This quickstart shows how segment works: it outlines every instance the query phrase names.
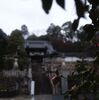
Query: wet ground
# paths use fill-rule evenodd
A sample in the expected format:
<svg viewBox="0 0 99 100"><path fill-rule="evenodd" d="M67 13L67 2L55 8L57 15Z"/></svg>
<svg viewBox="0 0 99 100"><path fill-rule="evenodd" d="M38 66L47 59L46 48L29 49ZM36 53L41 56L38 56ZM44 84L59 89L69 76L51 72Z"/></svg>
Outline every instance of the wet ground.
<svg viewBox="0 0 99 100"><path fill-rule="evenodd" d="M58 95L54 95L56 96L50 95L38 95L34 96L20 96L9 98L0 98L0 100L64 100L63 97L64 96Z"/></svg>

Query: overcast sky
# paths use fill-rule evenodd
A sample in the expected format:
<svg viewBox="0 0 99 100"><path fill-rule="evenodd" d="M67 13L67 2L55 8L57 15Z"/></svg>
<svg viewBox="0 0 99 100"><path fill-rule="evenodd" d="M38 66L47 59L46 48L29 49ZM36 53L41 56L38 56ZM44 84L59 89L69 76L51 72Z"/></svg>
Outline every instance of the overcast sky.
<svg viewBox="0 0 99 100"><path fill-rule="evenodd" d="M56 0L52 0L54 1L51 9L49 14L48 15L43 11L41 3L41 0L0 0L0 28L2 28L5 33L9 34L13 31L12 30L16 29L20 29L21 25L23 25L23 24L27 25L28 29L30 33L37 33L35 34L39 35L45 30L49 27L50 23L54 23L56 25L60 25L60 26L67 21L72 21L76 18L77 18L74 4L73 0L67 0L66 3L66 9L64 10L57 5L55 1ZM80 22L81 24L90 23L90 19L86 18L87 19L84 19Z"/></svg>

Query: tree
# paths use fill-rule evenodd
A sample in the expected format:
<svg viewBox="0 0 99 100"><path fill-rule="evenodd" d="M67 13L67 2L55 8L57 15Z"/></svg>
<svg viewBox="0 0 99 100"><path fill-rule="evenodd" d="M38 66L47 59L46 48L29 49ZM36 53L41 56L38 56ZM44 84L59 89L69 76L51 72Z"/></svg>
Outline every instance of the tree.
<svg viewBox="0 0 99 100"><path fill-rule="evenodd" d="M54 34L55 25L52 23L51 23L47 30L47 34L50 35Z"/></svg>
<svg viewBox="0 0 99 100"><path fill-rule="evenodd" d="M21 27L22 35L25 37L23 38L28 38L26 37L30 34L29 33L28 29L26 25L22 25Z"/></svg>
<svg viewBox="0 0 99 100"><path fill-rule="evenodd" d="M24 39L22 35L22 32L21 31L16 29L17 30L12 31L12 32L9 38L8 45L8 53L13 54L15 55L18 49L20 48L22 51L24 48Z"/></svg>
<svg viewBox="0 0 99 100"><path fill-rule="evenodd" d="M64 35L67 40L68 41L72 41L73 43L73 38L75 37L75 33L72 29L72 23L69 21L65 23L62 25L62 30Z"/></svg>
<svg viewBox="0 0 99 100"><path fill-rule="evenodd" d="M26 68L27 64L28 66L28 60L27 55L25 51L24 44L24 39L22 35L22 31L15 29L17 30L12 31L12 32L9 38L8 45L8 55L14 57L18 57L18 59L19 69L23 69ZM9 59L8 60L9 62Z"/></svg>
<svg viewBox="0 0 99 100"><path fill-rule="evenodd" d="M4 33L2 29L0 29L0 55L4 55L6 51L7 44L8 36Z"/></svg>
<svg viewBox="0 0 99 100"><path fill-rule="evenodd" d="M57 26L52 23L53 24L50 24L49 28L47 30L47 34L50 35L58 37L61 33L61 27L59 26Z"/></svg>
<svg viewBox="0 0 99 100"><path fill-rule="evenodd" d="M75 19L72 25L72 29L75 31L77 29L79 22L80 18L83 17L84 17L85 12L88 11L88 7L89 8L87 4L88 3L86 2L90 0L85 0L84 1L83 3L82 0L74 0L77 14L78 15L78 19ZM42 7L47 14L48 14L50 10L53 3L53 0L41 0L42 2ZM65 0L56 0L57 4L64 9L65 9ZM96 1L97 1L98 0L96 0Z"/></svg>
<svg viewBox="0 0 99 100"><path fill-rule="evenodd" d="M91 28L92 32L91 31L89 32L93 33L97 31L98 30L99 32L99 1L97 0L82 0L84 1L80 0L74 0L76 9L76 14L77 12L78 19L75 19L73 23L72 24L72 30L76 31L75 30L77 29L79 22L80 18L83 17L84 17L85 13L88 12L89 13L89 17L91 18L93 25L86 25L85 27L85 31L89 33L88 30L90 30ZM42 7L47 14L49 13L49 10L51 10L51 7L53 3L53 0L42 0ZM64 9L65 9L65 0L56 0L57 4ZM90 9L89 11L89 6L91 4L92 5L91 11ZM87 1L88 2L90 3L90 4L88 5ZM92 38L92 33L91 35Z"/></svg>
<svg viewBox="0 0 99 100"><path fill-rule="evenodd" d="M4 33L2 29L0 29L0 69L1 71L4 67L4 57L6 53L7 44L8 40L8 36Z"/></svg>
<svg viewBox="0 0 99 100"><path fill-rule="evenodd" d="M37 40L38 38L34 33L28 37L27 40Z"/></svg>

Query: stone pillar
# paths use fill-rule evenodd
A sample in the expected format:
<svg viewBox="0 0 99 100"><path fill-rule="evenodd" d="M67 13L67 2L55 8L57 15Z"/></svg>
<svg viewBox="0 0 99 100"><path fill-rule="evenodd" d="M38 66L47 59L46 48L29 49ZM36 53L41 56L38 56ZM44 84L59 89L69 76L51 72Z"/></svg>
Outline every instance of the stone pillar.
<svg viewBox="0 0 99 100"><path fill-rule="evenodd" d="M66 92L68 88L67 81L67 73L65 69L66 64L64 63L66 62L62 62L61 65L60 73L61 79L61 92L62 94Z"/></svg>
<svg viewBox="0 0 99 100"><path fill-rule="evenodd" d="M32 68L31 64L31 60L30 58L30 62L28 70L28 75L27 75L29 79L28 82L28 89L30 96L31 94L31 88L32 76Z"/></svg>
<svg viewBox="0 0 99 100"><path fill-rule="evenodd" d="M62 74L61 77L62 75L61 80L61 90L62 94L66 92L68 89L68 82L67 78L69 73L67 72L69 71L62 71Z"/></svg>
<svg viewBox="0 0 99 100"><path fill-rule="evenodd" d="M34 97L35 91L35 81L31 81L31 93L30 91L32 97L33 95Z"/></svg>

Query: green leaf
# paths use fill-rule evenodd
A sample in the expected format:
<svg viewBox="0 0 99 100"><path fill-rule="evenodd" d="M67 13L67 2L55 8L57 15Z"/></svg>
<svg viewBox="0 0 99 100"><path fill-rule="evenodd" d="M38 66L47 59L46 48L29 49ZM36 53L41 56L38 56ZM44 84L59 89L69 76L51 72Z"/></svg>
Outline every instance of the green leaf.
<svg viewBox="0 0 99 100"><path fill-rule="evenodd" d="M72 28L74 32L77 28L79 24L79 18L75 20L74 21L72 25Z"/></svg>
<svg viewBox="0 0 99 100"><path fill-rule="evenodd" d="M57 4L63 8L64 10L65 8L65 0L56 0Z"/></svg>
<svg viewBox="0 0 99 100"><path fill-rule="evenodd" d="M53 0L42 0L42 7L47 14L49 13L49 11L51 8Z"/></svg>
<svg viewBox="0 0 99 100"><path fill-rule="evenodd" d="M75 0L76 8L77 14L79 18L82 17L84 17L84 14L86 10L86 6L87 5L83 4L82 0Z"/></svg>

